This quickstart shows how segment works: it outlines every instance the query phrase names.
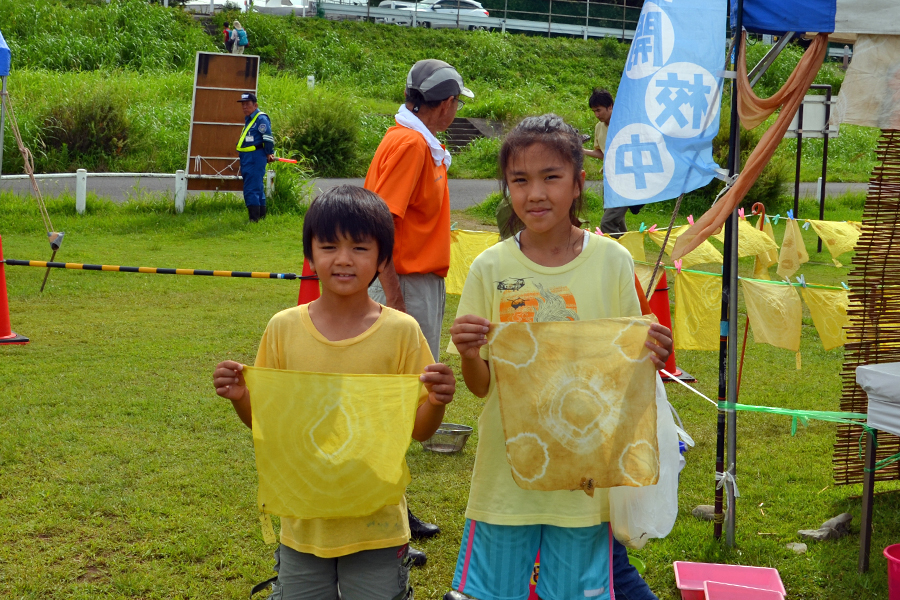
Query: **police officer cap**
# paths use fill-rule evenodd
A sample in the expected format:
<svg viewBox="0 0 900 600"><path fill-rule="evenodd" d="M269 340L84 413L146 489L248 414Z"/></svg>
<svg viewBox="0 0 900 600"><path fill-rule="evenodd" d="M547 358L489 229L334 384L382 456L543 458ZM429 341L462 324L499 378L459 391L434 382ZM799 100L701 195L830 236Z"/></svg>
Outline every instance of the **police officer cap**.
<svg viewBox="0 0 900 600"><path fill-rule="evenodd" d="M249 101L256 103L257 102L257 98L255 94L251 93L242 93L241 96L240 100L238 100L238 102L242 102Z"/></svg>

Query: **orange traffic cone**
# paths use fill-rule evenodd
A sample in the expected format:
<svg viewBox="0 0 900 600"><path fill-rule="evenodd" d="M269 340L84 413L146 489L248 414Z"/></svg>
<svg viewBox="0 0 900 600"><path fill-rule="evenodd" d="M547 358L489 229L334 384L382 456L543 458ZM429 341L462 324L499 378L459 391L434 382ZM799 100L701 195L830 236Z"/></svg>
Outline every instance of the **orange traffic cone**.
<svg viewBox="0 0 900 600"><path fill-rule="evenodd" d="M2 237L0 237L0 344L25 344L30 342L29 338L17 334L11 330L9 315L9 309L5 275L5 265L3 261L2 242Z"/></svg>
<svg viewBox="0 0 900 600"><path fill-rule="evenodd" d="M655 289L649 302L651 310L661 324L671 330L672 326L671 316L666 275L664 269L660 269L662 272ZM666 361L665 370L672 374L681 381L693 382L697 381L696 378L678 368L676 364L674 348L673 351ZM669 377L661 374L663 381L672 381Z"/></svg>
<svg viewBox="0 0 900 600"><path fill-rule="evenodd" d="M320 297L319 279L313 271L308 262L308 260L304 259L301 282L298 299L298 305L306 304Z"/></svg>

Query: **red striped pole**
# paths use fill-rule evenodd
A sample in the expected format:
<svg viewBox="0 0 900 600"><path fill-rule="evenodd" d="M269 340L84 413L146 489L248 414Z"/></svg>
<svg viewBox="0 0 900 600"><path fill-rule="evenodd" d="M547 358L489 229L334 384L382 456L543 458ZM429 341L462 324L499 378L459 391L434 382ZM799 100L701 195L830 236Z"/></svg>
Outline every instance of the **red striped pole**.
<svg viewBox="0 0 900 600"><path fill-rule="evenodd" d="M2 237L0 237L0 344L26 344L30 342L29 338L17 334L11 330L8 300L3 259L2 244Z"/></svg>

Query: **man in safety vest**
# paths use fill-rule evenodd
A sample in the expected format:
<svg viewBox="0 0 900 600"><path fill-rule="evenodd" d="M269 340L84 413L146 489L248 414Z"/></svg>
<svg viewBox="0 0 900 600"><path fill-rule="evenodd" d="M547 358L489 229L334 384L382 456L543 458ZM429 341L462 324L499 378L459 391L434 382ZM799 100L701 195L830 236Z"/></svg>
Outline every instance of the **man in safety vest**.
<svg viewBox="0 0 900 600"><path fill-rule="evenodd" d="M245 116L245 125L236 147L240 158L240 168L243 179L243 190L244 200L247 207L250 221L255 222L266 216L266 201L264 187L266 164L275 160L274 151L274 139L269 116L258 110L257 97L252 93L243 93L239 101Z"/></svg>

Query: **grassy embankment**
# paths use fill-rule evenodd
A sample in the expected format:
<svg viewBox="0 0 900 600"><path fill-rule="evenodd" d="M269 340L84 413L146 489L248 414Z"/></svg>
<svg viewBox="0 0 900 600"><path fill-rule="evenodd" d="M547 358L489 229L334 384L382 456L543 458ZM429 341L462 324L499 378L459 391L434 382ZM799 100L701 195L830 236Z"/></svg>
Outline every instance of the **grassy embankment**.
<svg viewBox="0 0 900 600"><path fill-rule="evenodd" d="M556 111L585 132L593 132L594 119L584 104L592 86L616 89L628 47L613 40L586 40L425 29L248 14L240 17L250 33L251 51L262 56L260 95L263 108L272 114L281 149L306 154L312 168L322 176L361 176L400 99L408 65L423 57L439 57L456 65L477 96L459 115L500 119L509 125L525 115ZM177 10L128 0L97 5L83 0L42 0L26 5L8 0L0 0L0 18L14 57L10 88L27 144L35 151L37 168L48 172L83 167L100 170L172 172L185 165L195 51L215 50L220 41ZM865 181L872 167L875 132L850 126L830 146L830 180ZM482 140L458 154L450 175L456 177L493 177L498 141ZM96 134L96 105L107 102L120 127L106 152L72 152L73 142ZM794 47L784 54L756 88L765 97L780 86L801 54ZM820 170L821 141L805 143L802 179L815 180ZM21 171L21 160L10 136L6 138L4 173ZM829 64L816 81L841 85L842 73ZM778 154L792 177L793 142L784 142ZM87 114L88 124L54 121L60 113ZM316 75L318 92L310 95L306 89L306 75ZM599 178L598 162L588 160L588 179ZM766 50L760 44L751 48L752 60ZM63 126L74 130L68 136L58 135Z"/></svg>

